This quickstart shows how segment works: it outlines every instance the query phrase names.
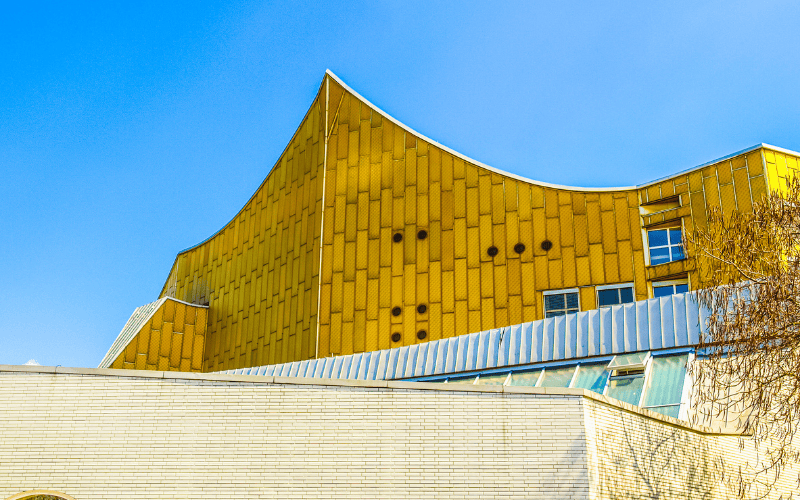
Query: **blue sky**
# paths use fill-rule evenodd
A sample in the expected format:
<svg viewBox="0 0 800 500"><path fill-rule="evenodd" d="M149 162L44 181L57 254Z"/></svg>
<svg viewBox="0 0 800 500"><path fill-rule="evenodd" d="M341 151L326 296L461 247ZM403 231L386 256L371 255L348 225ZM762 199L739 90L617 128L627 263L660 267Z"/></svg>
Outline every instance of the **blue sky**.
<svg viewBox="0 0 800 500"><path fill-rule="evenodd" d="M422 134L484 163L538 180L581 186L636 185L763 142L800 151L800 2L730 2L506 2L149 2L145 0L120 6L104 3L13 4L5 7L0 26L0 363L21 364L32 358L45 365L96 366L135 307L156 299L177 252L207 238L232 218L264 178L301 121L327 67L372 102Z"/></svg>

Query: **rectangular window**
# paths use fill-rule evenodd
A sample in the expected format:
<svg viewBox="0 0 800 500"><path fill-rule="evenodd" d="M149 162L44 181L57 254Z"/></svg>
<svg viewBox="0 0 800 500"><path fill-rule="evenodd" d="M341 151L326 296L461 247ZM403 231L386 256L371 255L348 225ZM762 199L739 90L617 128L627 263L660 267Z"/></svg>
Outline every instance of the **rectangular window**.
<svg viewBox="0 0 800 500"><path fill-rule="evenodd" d="M558 316L579 311L579 298L577 289L568 289L570 290L552 291L544 292L544 312L546 318Z"/></svg>
<svg viewBox="0 0 800 500"><path fill-rule="evenodd" d="M504 373L500 374L480 375L476 381L474 385L504 385L504 383L508 377L508 373Z"/></svg>
<svg viewBox="0 0 800 500"><path fill-rule="evenodd" d="M640 400L644 383L644 372L635 374L622 376L612 376L609 381L607 395L613 398L635 405L639 405Z"/></svg>
<svg viewBox="0 0 800 500"><path fill-rule="evenodd" d="M569 387L576 370L576 366L570 366L572 367L552 368L546 368L542 378L538 386L541 387Z"/></svg>
<svg viewBox="0 0 800 500"><path fill-rule="evenodd" d="M533 387L537 385L538 381L542 374L542 369L536 369L538 370L523 372L512 372L508 385L513 386L522 386Z"/></svg>
<svg viewBox="0 0 800 500"><path fill-rule="evenodd" d="M650 261L650 265L656 265L674 261L685 259L682 242L682 233L679 227L673 228L647 230Z"/></svg>
<svg viewBox="0 0 800 500"><path fill-rule="evenodd" d="M609 373L606 369L605 364L591 364L589 365L580 365L573 383L571 387L586 389L597 393L602 394L605 388Z"/></svg>
<svg viewBox="0 0 800 500"><path fill-rule="evenodd" d="M597 292L598 308L606 307L633 302L634 298L633 284L622 284L618 285L597 286Z"/></svg>
<svg viewBox="0 0 800 500"><path fill-rule="evenodd" d="M625 402L635 405L639 405L644 387L645 375L648 363L651 359L650 352L638 352L636 353L621 354L614 357L605 368L611 372L608 384L606 395Z"/></svg>
<svg viewBox="0 0 800 500"><path fill-rule="evenodd" d="M645 392L643 406L659 413L678 418L685 379L688 359L687 353L675 356L662 356L653 358L651 372Z"/></svg>
<svg viewBox="0 0 800 500"><path fill-rule="evenodd" d="M669 282L653 283L653 297L655 298L667 296L674 294L688 292L688 283L684 281L671 281Z"/></svg>

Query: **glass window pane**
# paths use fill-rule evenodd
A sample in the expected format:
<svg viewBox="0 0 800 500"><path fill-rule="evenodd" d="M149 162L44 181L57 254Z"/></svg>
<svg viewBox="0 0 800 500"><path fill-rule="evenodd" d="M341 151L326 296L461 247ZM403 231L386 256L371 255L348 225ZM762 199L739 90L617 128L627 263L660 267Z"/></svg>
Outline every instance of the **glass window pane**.
<svg viewBox="0 0 800 500"><path fill-rule="evenodd" d="M688 356L687 354L675 356L662 356L653 358L651 371L645 395L643 406L649 406L679 404L681 400L685 378Z"/></svg>
<svg viewBox="0 0 800 500"><path fill-rule="evenodd" d="M611 397L634 405L638 405L642 391L644 380L644 376L636 376L632 377L610 378L607 395Z"/></svg>
<svg viewBox="0 0 800 500"><path fill-rule="evenodd" d="M652 230L648 231L648 235L649 247L662 246L668 245L668 234L667 230Z"/></svg>
<svg viewBox="0 0 800 500"><path fill-rule="evenodd" d="M620 302L621 304L633 302L634 301L633 296L633 288L628 287L619 289L620 295Z"/></svg>
<svg viewBox="0 0 800 500"><path fill-rule="evenodd" d="M556 294L552 295L545 295L545 311L554 310L560 310L565 309L564 294Z"/></svg>
<svg viewBox="0 0 800 500"><path fill-rule="evenodd" d="M638 353L633 353L618 355L614 357L607 367L610 370L618 369L620 367L624 367L634 365L641 365L647 356L648 352L636 352Z"/></svg>
<svg viewBox="0 0 800 500"><path fill-rule="evenodd" d="M674 289L673 285L667 285L665 286L654 286L653 291L654 297L662 297L671 295L674 293Z"/></svg>
<svg viewBox="0 0 800 500"><path fill-rule="evenodd" d="M586 389L601 394L605 387L608 375L604 364L596 364L592 365L580 365L574 382L573 383L573 387Z"/></svg>
<svg viewBox="0 0 800 500"><path fill-rule="evenodd" d="M548 318L565 315L567 313L563 310L559 310L561 311L547 311L545 317Z"/></svg>
<svg viewBox="0 0 800 500"><path fill-rule="evenodd" d="M575 372L575 366L570 367L554 368L546 368L541 382L539 387L568 387Z"/></svg>
<svg viewBox="0 0 800 500"><path fill-rule="evenodd" d="M607 289L603 290L598 290L598 306L601 307L619 304L619 289Z"/></svg>
<svg viewBox="0 0 800 500"><path fill-rule="evenodd" d="M566 300L566 308L570 310L578 310L578 293L569 293L565 294Z"/></svg>
<svg viewBox="0 0 800 500"><path fill-rule="evenodd" d="M688 285L686 284L678 284L680 285L675 285L675 293L683 293L688 292Z"/></svg>
<svg viewBox="0 0 800 500"><path fill-rule="evenodd" d="M678 245L680 246L675 246L671 247L671 257L672 261L680 260L684 259L684 255L682 246Z"/></svg>
<svg viewBox="0 0 800 500"><path fill-rule="evenodd" d="M541 370L534 370L536 371L522 372L515 372L511 374L511 378L509 382L509 386L527 386L531 387L535 386L541 373Z"/></svg>
<svg viewBox="0 0 800 500"><path fill-rule="evenodd" d="M507 377L507 373L503 373L501 374L482 375L477 379L476 385L503 385Z"/></svg>
<svg viewBox="0 0 800 500"><path fill-rule="evenodd" d="M669 247L663 247L661 248L650 249L650 260L651 265L655 265L668 262L670 261L670 256Z"/></svg>
<svg viewBox="0 0 800 500"><path fill-rule="evenodd" d="M654 411L663 415L670 416L674 418L678 418L680 407L680 405L675 405L673 406L662 407L648 408L652 411Z"/></svg>
<svg viewBox="0 0 800 500"><path fill-rule="evenodd" d="M678 244L682 242L681 235L681 230L680 228L676 228L674 229L669 229L669 235L670 243L674 245L674 244Z"/></svg>

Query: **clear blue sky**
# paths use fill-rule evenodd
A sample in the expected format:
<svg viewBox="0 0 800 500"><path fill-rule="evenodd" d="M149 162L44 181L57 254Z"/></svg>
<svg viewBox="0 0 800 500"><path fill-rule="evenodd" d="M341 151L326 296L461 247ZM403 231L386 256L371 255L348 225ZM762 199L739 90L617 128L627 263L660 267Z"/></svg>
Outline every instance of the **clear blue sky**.
<svg viewBox="0 0 800 500"><path fill-rule="evenodd" d="M371 101L417 131L484 163L538 180L584 187L641 184L762 142L800 151L800 2L625 2L284 2L151 2L144 0L119 7L107 3L7 4L0 19L0 336L0 363L21 364L32 358L45 365L96 366L136 306L156 300L177 252L207 238L232 218L265 177L300 122L327 68Z"/></svg>

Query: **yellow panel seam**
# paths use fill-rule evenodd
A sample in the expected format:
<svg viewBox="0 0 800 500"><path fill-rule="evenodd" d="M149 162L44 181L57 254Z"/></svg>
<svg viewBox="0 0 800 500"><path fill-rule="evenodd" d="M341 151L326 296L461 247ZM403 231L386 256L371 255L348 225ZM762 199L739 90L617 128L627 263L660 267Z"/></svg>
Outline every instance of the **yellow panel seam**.
<svg viewBox="0 0 800 500"><path fill-rule="evenodd" d="M319 252L319 264L317 304L316 323L315 354L315 359L319 358L320 313L322 297L321 289L322 285L323 246L324 227L325 205L327 166L327 153L330 131L333 127L338 116L338 106L337 113L330 130L326 130L324 141L323 162L322 195L319 232L320 237ZM328 122L329 106L329 92L330 78L328 77L325 82L325 121L326 127ZM344 96L344 92L339 103L339 107Z"/></svg>

